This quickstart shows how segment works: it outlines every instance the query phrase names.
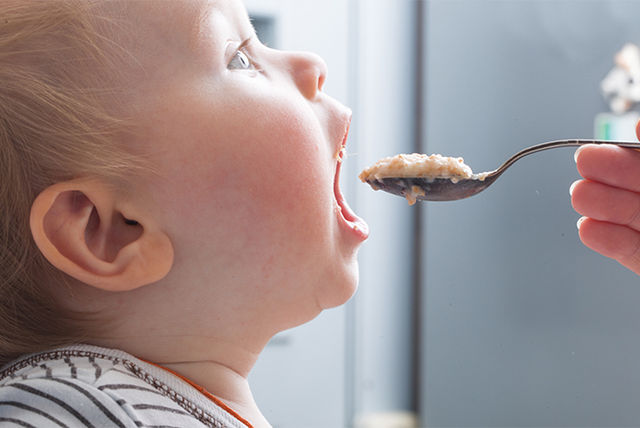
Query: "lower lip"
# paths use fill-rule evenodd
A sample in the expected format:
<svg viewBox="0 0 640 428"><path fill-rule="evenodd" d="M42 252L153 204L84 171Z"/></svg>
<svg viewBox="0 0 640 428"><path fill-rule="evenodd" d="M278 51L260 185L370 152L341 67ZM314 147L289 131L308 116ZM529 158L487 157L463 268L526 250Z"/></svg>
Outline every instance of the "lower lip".
<svg viewBox="0 0 640 428"><path fill-rule="evenodd" d="M361 242L367 239L369 235L369 228L366 222L355 214L347 204L343 196L339 187L339 179L341 166L340 162L337 167L334 183L334 192L339 213L338 214L342 224L346 226L349 230L358 237Z"/></svg>

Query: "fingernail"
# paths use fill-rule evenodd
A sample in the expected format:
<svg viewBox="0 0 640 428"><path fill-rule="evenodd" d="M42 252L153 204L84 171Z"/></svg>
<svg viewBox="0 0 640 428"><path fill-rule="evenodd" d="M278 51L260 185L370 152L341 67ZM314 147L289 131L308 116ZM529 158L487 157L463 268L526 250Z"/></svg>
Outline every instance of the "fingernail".
<svg viewBox="0 0 640 428"><path fill-rule="evenodd" d="M579 218L577 222L577 227L579 231L580 229L580 228L583 223L587 218L587 217L582 216L584 217Z"/></svg>
<svg viewBox="0 0 640 428"><path fill-rule="evenodd" d="M580 150L582 150L584 146L581 146L575 151L574 156L574 160L577 164L578 153L579 155Z"/></svg>
<svg viewBox="0 0 640 428"><path fill-rule="evenodd" d="M577 185L581 180L577 180L571 184L569 191L570 196L572 196L574 190Z"/></svg>

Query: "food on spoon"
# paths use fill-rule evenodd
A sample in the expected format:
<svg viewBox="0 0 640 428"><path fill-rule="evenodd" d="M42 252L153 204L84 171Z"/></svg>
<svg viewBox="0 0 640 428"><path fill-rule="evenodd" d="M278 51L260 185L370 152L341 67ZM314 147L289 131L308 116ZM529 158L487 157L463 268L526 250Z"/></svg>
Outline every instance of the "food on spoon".
<svg viewBox="0 0 640 428"><path fill-rule="evenodd" d="M399 154L395 156L381 159L371 166L362 171L359 176L360 180L368 183L377 191L377 187L374 182L379 179L395 177L401 178L408 177L419 177L433 180L442 178L449 179L454 183L464 179L484 180L489 173L474 174L471 168L465 164L463 158L446 157L439 154L429 155L414 153L412 154ZM425 195L424 190L417 186L413 186L404 195L411 206L416 202L417 197Z"/></svg>
<svg viewBox="0 0 640 428"><path fill-rule="evenodd" d="M425 196L425 192L424 191L421 187L417 186L411 186L411 187L410 191L404 193L404 195L410 205L414 205L416 202L418 197Z"/></svg>
<svg viewBox="0 0 640 428"><path fill-rule="evenodd" d="M439 154L426 155L424 154L412 153L414 154L399 154L395 156L381 159L371 166L362 171L359 177L363 182L381 178L394 177L418 177L449 178L455 182L464 178L472 178L473 173L470 167L464 163L463 158L446 157Z"/></svg>

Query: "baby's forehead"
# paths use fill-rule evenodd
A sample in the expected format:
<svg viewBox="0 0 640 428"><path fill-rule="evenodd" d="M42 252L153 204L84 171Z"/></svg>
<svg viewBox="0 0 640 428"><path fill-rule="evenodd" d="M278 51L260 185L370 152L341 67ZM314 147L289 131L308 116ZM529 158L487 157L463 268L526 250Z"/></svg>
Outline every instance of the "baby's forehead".
<svg viewBox="0 0 640 428"><path fill-rule="evenodd" d="M108 1L104 2L106 14L115 20L116 28L121 25L124 32L131 32L130 40L136 48L154 51L161 48L182 47L189 46L197 31L200 19L209 2L205 0L126 0L117 2Z"/></svg>
<svg viewBox="0 0 640 428"><path fill-rule="evenodd" d="M201 16L208 2L203 0L103 0L95 13L98 24L104 23L105 39L112 41L113 46L119 46L128 65L125 72L128 83L140 89L152 83L154 77L163 78L175 72L176 67L180 64L188 63L197 33Z"/></svg>
<svg viewBox="0 0 640 428"><path fill-rule="evenodd" d="M246 26L252 28L241 0L125 0L115 2L109 1L105 2L108 15L114 17L117 22L124 22L130 34L129 39L125 44L134 51L134 55L146 67L166 67L169 59L188 61L201 55L204 50L210 50L225 43L228 34Z"/></svg>

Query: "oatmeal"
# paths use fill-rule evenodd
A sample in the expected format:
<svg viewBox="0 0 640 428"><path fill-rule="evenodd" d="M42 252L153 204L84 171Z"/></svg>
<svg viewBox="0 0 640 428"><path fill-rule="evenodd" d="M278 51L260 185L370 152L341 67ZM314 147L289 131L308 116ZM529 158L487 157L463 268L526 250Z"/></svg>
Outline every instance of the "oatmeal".
<svg viewBox="0 0 640 428"><path fill-rule="evenodd" d="M383 158L370 167L364 170L358 177L364 182L389 177L415 177L448 178L455 182L461 179L469 179L474 178L472 170L468 165L464 164L463 158L446 157L439 154L426 155L424 154L412 153L414 154L401 154L391 157Z"/></svg>
<svg viewBox="0 0 640 428"><path fill-rule="evenodd" d="M439 154L429 155L415 153L411 154L399 154L395 156L384 158L362 171L359 176L360 180L371 185L374 190L379 190L375 180L394 177L403 178L416 177L425 178L430 181L437 179L449 179L454 183L464 179L478 180L483 181L489 173L474 174L471 168L465 164L463 158L446 157ZM425 196L424 189L418 186L413 186L404 195L412 206L418 197Z"/></svg>
<svg viewBox="0 0 640 428"><path fill-rule="evenodd" d="M411 187L410 191L405 193L405 197L410 205L414 205L416 202L418 197L425 196L425 194L424 189L418 186L411 186Z"/></svg>

